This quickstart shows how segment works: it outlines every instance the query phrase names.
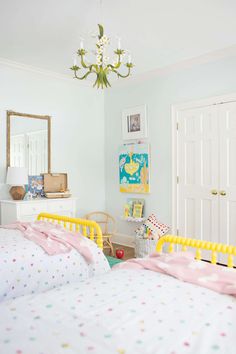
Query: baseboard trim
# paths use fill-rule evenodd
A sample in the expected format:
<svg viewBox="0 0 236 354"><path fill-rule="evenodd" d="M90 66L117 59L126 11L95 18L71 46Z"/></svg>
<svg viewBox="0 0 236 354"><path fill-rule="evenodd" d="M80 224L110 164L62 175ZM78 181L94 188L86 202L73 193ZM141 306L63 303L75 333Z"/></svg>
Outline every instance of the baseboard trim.
<svg viewBox="0 0 236 354"><path fill-rule="evenodd" d="M113 244L114 243L125 246L134 248L134 240L135 240L134 236L129 235L125 234L117 233L112 237Z"/></svg>

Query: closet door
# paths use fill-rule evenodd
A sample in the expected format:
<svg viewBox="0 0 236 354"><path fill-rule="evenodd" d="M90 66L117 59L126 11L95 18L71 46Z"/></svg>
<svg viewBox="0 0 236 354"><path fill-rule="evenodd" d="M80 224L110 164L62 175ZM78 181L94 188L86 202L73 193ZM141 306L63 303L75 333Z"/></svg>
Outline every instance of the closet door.
<svg viewBox="0 0 236 354"><path fill-rule="evenodd" d="M178 112L179 130L178 128L177 160L179 181L177 187L177 198L178 202L177 209L177 222L179 234L183 236L219 242L219 220L218 216L219 210L219 203L218 186L219 182L218 175L219 168L218 161L218 123L217 110L216 106L207 106Z"/></svg>
<svg viewBox="0 0 236 354"><path fill-rule="evenodd" d="M235 245L236 243L236 102L232 102L230 103L225 103L218 106L219 112L219 126L220 148L220 166L219 170L220 178L219 188L220 208L220 242Z"/></svg>

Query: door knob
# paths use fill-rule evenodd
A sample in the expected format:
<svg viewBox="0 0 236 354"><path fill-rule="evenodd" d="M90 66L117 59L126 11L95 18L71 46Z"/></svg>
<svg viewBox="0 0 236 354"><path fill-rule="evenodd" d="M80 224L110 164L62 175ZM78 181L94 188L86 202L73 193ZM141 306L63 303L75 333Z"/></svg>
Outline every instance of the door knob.
<svg viewBox="0 0 236 354"><path fill-rule="evenodd" d="M211 192L212 195L217 195L218 193L219 192L215 189L211 190Z"/></svg>
<svg viewBox="0 0 236 354"><path fill-rule="evenodd" d="M220 193L220 195L225 196L226 196L226 192L223 190L221 190Z"/></svg>

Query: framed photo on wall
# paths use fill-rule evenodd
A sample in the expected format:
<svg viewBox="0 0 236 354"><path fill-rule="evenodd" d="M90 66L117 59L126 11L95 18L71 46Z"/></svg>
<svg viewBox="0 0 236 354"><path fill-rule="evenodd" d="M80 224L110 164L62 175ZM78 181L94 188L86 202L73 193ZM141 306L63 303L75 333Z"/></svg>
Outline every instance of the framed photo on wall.
<svg viewBox="0 0 236 354"><path fill-rule="evenodd" d="M147 138L147 124L146 105L141 105L131 108L130 108L123 110L122 115L122 132L123 140L131 140L136 139L134 140L140 139Z"/></svg>

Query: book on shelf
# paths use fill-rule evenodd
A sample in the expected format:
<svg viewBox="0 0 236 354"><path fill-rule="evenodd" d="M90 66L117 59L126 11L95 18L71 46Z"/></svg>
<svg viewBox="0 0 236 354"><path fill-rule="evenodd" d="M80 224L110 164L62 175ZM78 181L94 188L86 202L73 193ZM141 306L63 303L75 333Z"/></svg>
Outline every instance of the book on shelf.
<svg viewBox="0 0 236 354"><path fill-rule="evenodd" d="M124 211L123 215L125 219L140 219L144 217L144 205L145 201L144 199L136 198L128 198L126 203L124 206Z"/></svg>

